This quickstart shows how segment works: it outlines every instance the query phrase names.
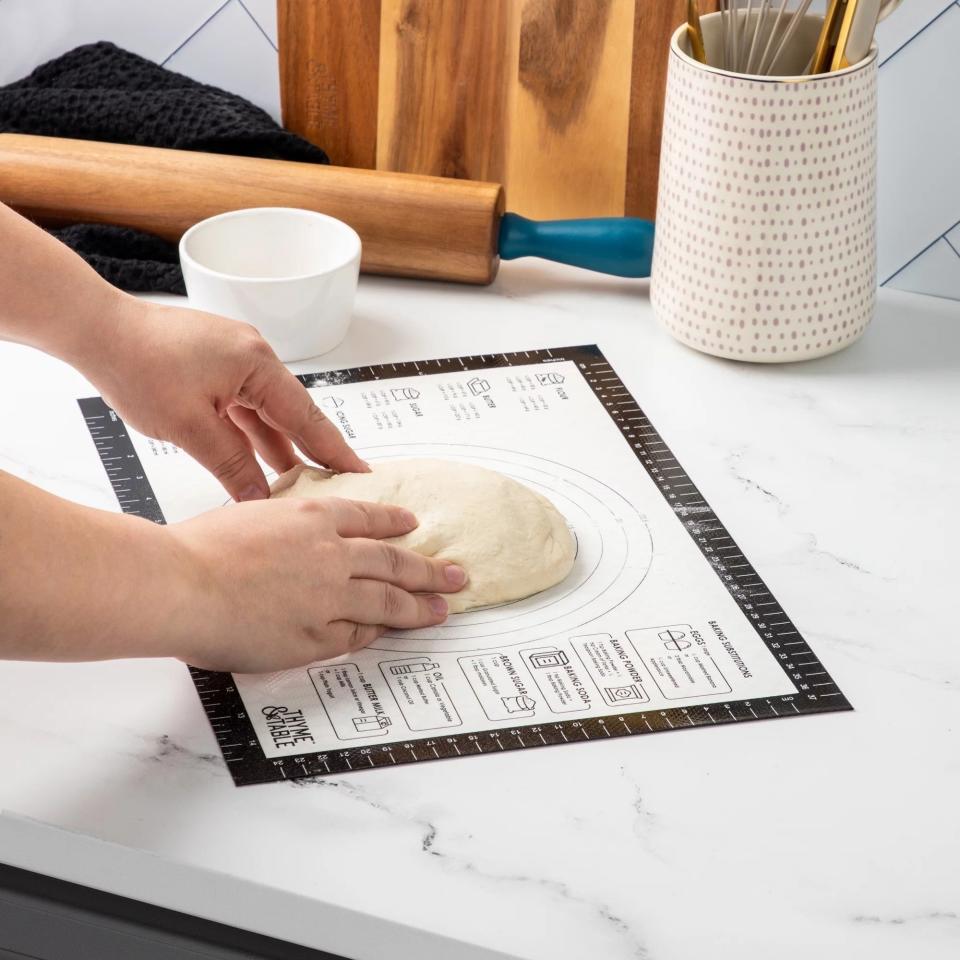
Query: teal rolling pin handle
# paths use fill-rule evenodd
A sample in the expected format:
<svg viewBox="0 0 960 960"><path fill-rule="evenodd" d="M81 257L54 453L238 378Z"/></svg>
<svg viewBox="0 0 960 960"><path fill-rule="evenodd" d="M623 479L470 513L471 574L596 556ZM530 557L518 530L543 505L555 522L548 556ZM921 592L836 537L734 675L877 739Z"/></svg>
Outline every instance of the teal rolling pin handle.
<svg viewBox="0 0 960 960"><path fill-rule="evenodd" d="M507 212L502 218L499 235L499 255L506 260L534 256L620 277L641 278L650 276L654 238L654 222L633 218L606 218L550 221L535 221Z"/></svg>

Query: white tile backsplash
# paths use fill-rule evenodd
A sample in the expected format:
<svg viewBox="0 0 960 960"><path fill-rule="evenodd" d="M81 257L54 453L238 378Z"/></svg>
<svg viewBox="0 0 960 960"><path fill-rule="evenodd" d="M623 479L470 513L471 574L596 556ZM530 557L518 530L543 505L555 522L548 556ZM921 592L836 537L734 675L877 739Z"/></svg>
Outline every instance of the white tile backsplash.
<svg viewBox="0 0 960 960"><path fill-rule="evenodd" d="M960 299L960 229L960 124L957 120L956 91L960 89L960 0L906 0L877 30L881 61L879 155L880 159L879 240L880 280L892 286ZM79 44L105 39L195 78L241 94L279 118L276 0L0 0L0 84L19 78L35 66Z"/></svg>
<svg viewBox="0 0 960 960"><path fill-rule="evenodd" d="M880 282L896 279L897 272L920 251L952 228L960 216L960 126L956 118L956 103L948 92L960 90L960 6L953 5L932 27L922 32L881 68L879 92L880 112L879 135L880 172L879 201L879 228L884 241L879 257Z"/></svg>
<svg viewBox="0 0 960 960"><path fill-rule="evenodd" d="M105 40L160 63L202 25L225 0L165 0L161 2L142 0L0 0L0 85L24 77L37 66L81 44Z"/></svg>
<svg viewBox="0 0 960 960"><path fill-rule="evenodd" d="M250 15L257 23L266 35L274 47L278 46L277 25L277 0L239 0Z"/></svg>
<svg viewBox="0 0 960 960"><path fill-rule="evenodd" d="M899 7L878 25L877 40L880 51L880 60L881 64L898 51L922 30L932 24L940 14L955 4L955 0L903 0Z"/></svg>
<svg viewBox="0 0 960 960"><path fill-rule="evenodd" d="M276 119L280 118L279 76L278 53L261 29L238 0L231 0L215 13L199 32L164 62L166 67L200 81L237 93L264 109Z"/></svg>
<svg viewBox="0 0 960 960"><path fill-rule="evenodd" d="M960 300L960 252L945 238L941 238L902 269L897 278L897 287L904 290L925 293Z"/></svg>

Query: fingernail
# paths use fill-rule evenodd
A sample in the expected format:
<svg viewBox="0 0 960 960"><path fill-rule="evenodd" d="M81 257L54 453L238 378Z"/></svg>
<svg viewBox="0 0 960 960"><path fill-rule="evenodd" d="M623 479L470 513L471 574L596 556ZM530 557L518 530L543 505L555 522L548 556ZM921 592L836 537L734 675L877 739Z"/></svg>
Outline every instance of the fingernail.
<svg viewBox="0 0 960 960"><path fill-rule="evenodd" d="M442 617L446 617L449 609L447 603L442 597L436 596L430 596L427 601L429 607L436 616Z"/></svg>
<svg viewBox="0 0 960 960"><path fill-rule="evenodd" d="M467 579L467 575L464 569L454 564L449 564L444 570L444 574L445 578L450 585L457 587L464 585Z"/></svg>
<svg viewBox="0 0 960 960"><path fill-rule="evenodd" d="M403 508L399 508L399 517L402 523L412 528L418 527L418 521L415 515L410 511Z"/></svg>
<svg viewBox="0 0 960 960"><path fill-rule="evenodd" d="M261 488L253 483L245 488L237 497L238 502L258 500L266 498L266 492Z"/></svg>

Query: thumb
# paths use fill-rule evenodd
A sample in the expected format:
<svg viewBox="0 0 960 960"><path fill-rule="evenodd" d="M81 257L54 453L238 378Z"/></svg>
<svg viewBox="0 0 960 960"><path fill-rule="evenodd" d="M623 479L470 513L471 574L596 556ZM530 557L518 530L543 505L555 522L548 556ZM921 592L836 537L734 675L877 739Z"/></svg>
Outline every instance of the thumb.
<svg viewBox="0 0 960 960"><path fill-rule="evenodd" d="M237 501L264 499L269 496L269 487L263 472L256 459L249 438L228 418L221 418L212 412L182 445L184 449L217 478L229 494Z"/></svg>

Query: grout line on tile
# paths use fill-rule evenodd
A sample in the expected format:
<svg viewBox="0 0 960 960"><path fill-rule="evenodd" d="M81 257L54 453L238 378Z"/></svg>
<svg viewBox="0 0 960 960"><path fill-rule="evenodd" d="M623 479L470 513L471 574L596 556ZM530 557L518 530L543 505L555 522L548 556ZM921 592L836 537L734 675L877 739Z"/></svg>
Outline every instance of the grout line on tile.
<svg viewBox="0 0 960 960"><path fill-rule="evenodd" d="M946 239L947 234L960 225L960 220L950 226L928 244L893 273L881 282L880 286L884 286L898 275L942 239Z"/></svg>
<svg viewBox="0 0 960 960"><path fill-rule="evenodd" d="M202 30L226 8L234 0L226 0L209 16L167 56L161 62L161 66L164 66Z"/></svg>
<svg viewBox="0 0 960 960"><path fill-rule="evenodd" d="M878 68L882 67L938 20L942 17L953 7L960 9L960 0L952 0L938 14L886 57L880 61Z"/></svg>
<svg viewBox="0 0 960 960"><path fill-rule="evenodd" d="M252 20L254 24L274 50L278 52L278 48L273 41L260 24L254 15L250 11L242 0L238 0L241 7Z"/></svg>

